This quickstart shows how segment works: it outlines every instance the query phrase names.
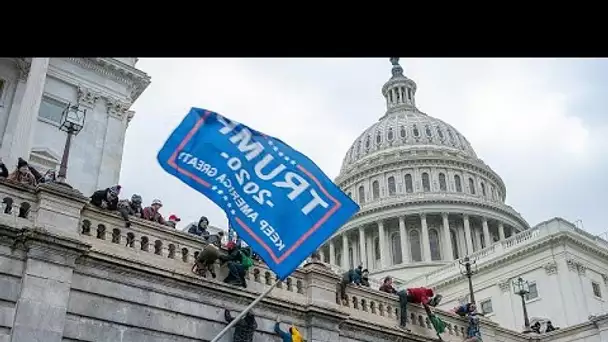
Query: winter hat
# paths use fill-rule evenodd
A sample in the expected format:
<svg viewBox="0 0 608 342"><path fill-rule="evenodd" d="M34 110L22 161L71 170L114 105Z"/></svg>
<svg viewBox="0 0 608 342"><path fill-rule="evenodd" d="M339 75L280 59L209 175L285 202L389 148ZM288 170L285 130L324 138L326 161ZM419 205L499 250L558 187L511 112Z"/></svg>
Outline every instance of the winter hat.
<svg viewBox="0 0 608 342"><path fill-rule="evenodd" d="M157 205L162 206L162 202L158 199L155 199L153 200L151 205Z"/></svg>
<svg viewBox="0 0 608 342"><path fill-rule="evenodd" d="M143 201L141 196L137 194L133 194L131 198L131 202L132 202L136 203L141 204L142 202Z"/></svg>
<svg viewBox="0 0 608 342"><path fill-rule="evenodd" d="M171 214L168 219L170 221L180 222L182 220L179 217L174 214Z"/></svg>
<svg viewBox="0 0 608 342"><path fill-rule="evenodd" d="M427 287L426 291L426 295L430 297L433 297L434 295L434 293L432 289L428 289Z"/></svg>
<svg viewBox="0 0 608 342"><path fill-rule="evenodd" d="M28 166L27 160L26 162L23 158L18 158L17 168L20 168L24 166Z"/></svg>
<svg viewBox="0 0 608 342"><path fill-rule="evenodd" d="M121 188L121 186L120 185L116 185L114 186L113 186L109 188L109 192L115 195L119 195Z"/></svg>

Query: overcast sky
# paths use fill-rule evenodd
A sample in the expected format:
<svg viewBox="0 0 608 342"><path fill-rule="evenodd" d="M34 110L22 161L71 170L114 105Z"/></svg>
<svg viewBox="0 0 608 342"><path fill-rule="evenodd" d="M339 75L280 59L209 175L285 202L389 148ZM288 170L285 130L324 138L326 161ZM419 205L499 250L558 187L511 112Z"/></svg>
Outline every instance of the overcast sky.
<svg viewBox="0 0 608 342"><path fill-rule="evenodd" d="M581 219L586 230L598 235L608 230L608 223L601 213L607 209L608 176L608 60L574 59L412 59L402 58L400 62L407 76L417 83L416 101L419 109L450 124L466 136L479 156L501 176L507 187L507 202L532 225L556 216L572 221ZM212 110L281 139L311 158L333 179L337 176L344 155L356 137L385 113L385 102L380 88L390 77L391 65L388 58L372 59L142 59L136 65L152 77L152 83L132 107L137 112L127 131L121 175L122 195L141 194L146 205L156 197L165 203L162 211L165 217L174 212L183 219L179 228L205 214L215 226L227 227L226 215L213 203L161 169L156 160L156 155L168 136L193 106Z"/></svg>

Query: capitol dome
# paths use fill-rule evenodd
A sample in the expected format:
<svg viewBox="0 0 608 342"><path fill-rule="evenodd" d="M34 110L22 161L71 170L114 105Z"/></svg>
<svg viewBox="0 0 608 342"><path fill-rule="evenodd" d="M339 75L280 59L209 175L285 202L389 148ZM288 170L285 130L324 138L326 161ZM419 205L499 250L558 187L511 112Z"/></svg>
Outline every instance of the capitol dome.
<svg viewBox="0 0 608 342"><path fill-rule="evenodd" d="M378 276L390 274L402 279L409 279L465 256L474 257L484 249L529 227L528 223L512 208L504 203L506 196L506 187L499 175L479 158L466 138L451 125L420 111L416 106L415 97L417 89L416 83L405 76L397 58L391 58L393 76L382 86L382 93L386 100L386 111L377 121L356 138L344 157L336 184L360 205L361 210L334 235L319 251L323 260L339 268L348 269L360 264Z"/></svg>

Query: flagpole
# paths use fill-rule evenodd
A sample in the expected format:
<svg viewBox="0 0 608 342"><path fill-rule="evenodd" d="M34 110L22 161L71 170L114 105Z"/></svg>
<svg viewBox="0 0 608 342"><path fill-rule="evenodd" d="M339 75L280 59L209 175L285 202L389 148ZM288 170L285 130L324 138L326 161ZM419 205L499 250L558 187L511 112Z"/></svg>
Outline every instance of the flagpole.
<svg viewBox="0 0 608 342"><path fill-rule="evenodd" d="M277 280L274 284L267 289L261 294L251 303L218 334L211 342L217 342L226 334L228 330L234 326L259 302L264 298L278 285L279 281Z"/></svg>

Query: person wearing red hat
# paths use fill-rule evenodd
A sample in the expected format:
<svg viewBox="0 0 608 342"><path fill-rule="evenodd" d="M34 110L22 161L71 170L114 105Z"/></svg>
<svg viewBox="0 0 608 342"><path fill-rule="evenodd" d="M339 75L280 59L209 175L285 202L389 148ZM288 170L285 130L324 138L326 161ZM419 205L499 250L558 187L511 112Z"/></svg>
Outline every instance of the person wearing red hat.
<svg viewBox="0 0 608 342"><path fill-rule="evenodd" d="M142 213L143 219L153 221L159 223L163 225L166 225L166 221L164 219L162 215L159 211L162 206L162 202L158 199L154 199L149 207L144 208Z"/></svg>
<svg viewBox="0 0 608 342"><path fill-rule="evenodd" d="M433 289L422 287L417 288L410 288L396 292L399 297L399 301L401 310L400 321L400 326L402 329L409 330L406 328L407 318L407 304L410 303L420 304L424 307L427 312L431 312L429 306L435 307L441 301L442 297L439 293L435 296Z"/></svg>
<svg viewBox="0 0 608 342"><path fill-rule="evenodd" d="M175 214L171 214L169 217L167 222L165 223L169 226L173 228L176 228L176 224L182 220L176 215Z"/></svg>

